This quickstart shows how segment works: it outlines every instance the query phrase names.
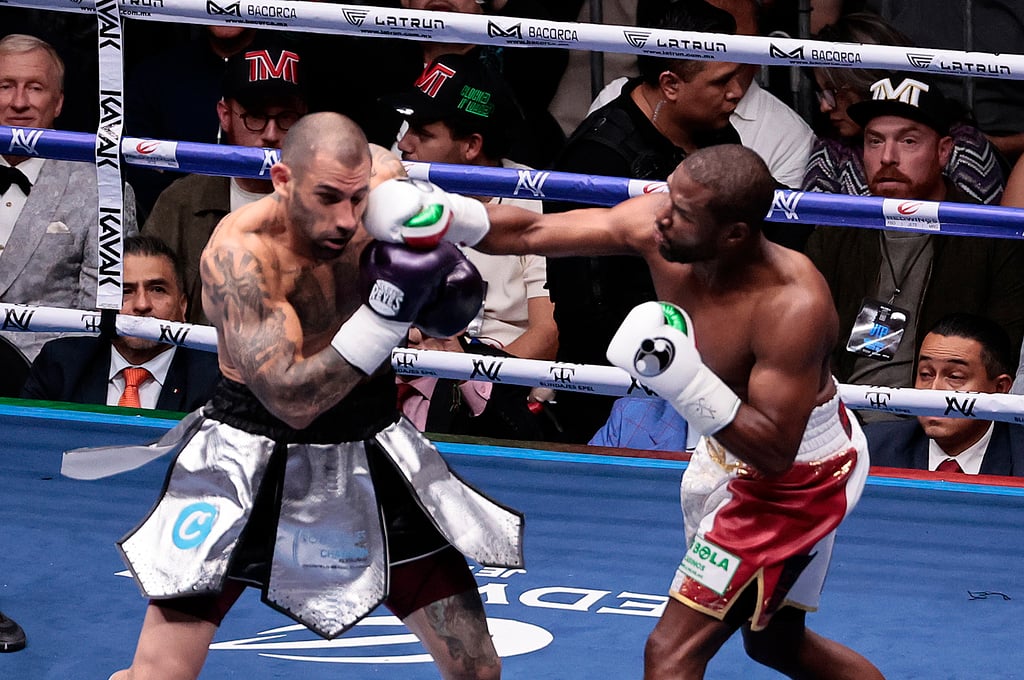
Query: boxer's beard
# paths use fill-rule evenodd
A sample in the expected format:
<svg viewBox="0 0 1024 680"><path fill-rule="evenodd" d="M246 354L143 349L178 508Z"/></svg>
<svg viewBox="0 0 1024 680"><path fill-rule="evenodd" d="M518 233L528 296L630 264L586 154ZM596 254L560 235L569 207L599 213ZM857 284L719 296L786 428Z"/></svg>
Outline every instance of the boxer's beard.
<svg viewBox="0 0 1024 680"><path fill-rule="evenodd" d="M685 264L704 261L712 259L715 255L714 245L710 243L702 244L681 244L677 242L667 241L659 245L659 252L665 260L676 263Z"/></svg>

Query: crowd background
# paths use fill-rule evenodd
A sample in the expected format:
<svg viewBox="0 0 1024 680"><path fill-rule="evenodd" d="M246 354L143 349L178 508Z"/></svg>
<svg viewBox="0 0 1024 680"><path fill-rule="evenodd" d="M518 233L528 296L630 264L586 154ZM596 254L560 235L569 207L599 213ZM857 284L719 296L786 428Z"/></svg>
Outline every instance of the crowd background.
<svg viewBox="0 0 1024 680"><path fill-rule="evenodd" d="M144 21L124 19L125 135L278 148L293 121L307 112L329 110L349 115L372 141L410 160L562 170L662 180L685 155L708 144L739 142L762 154L782 188L883 196L865 159L865 133L847 109L872 97L872 86L883 77L903 77L869 69L760 67L718 62L702 63L556 49L515 49ZM996 322L1018 349L1024 337L1024 257L1017 244L979 239L880 239L867 230L821 228L770 233L769 238L809 254L830 282L844 325L835 359L836 378L844 382L913 386L917 381L917 352L927 331L943 315L975 312ZM600 3L603 23L994 52L1014 52L1024 36L1024 9L1010 1L949 3L821 0L624 0ZM460 351L601 364L607 339L633 305L655 296L644 266L627 258L538 258L504 265L486 276L492 293L478 324L455 337L412 340ZM537 390L498 391L496 406L486 407L490 389L443 384L444 399L421 424L428 431L671 450L684 448L686 424L656 399L621 400ZM1009 79L928 77L942 101L952 144L949 153L903 160L902 174L929 173L939 161L941 200L1024 206L1024 88ZM88 277L48 293L32 281L67 277L43 266L42 250L67 249L62 265L88 262L87 227L33 211L35 204L50 206L95 180L73 177L56 186L41 181L65 163L5 156L0 166L21 166L35 191L20 197L17 182L5 188L0 223L7 253L0 260L0 301L89 308ZM180 262L187 321L204 324L197 264L205 240L223 214L272 191L268 181L216 178L125 166L131 217L126 228L166 243ZM93 16L6 7L0 9L1 33L31 35L51 45L64 70L49 104L0 102L0 123L93 132L97 123L96 25ZM881 362L849 353L846 340L862 299L901 280L921 295L905 340L891 361ZM444 109L416 113L394 102L400 93L425 92L424 75L448 60L464 73L473 68L472 86L494 95L495 112L485 126L451 119ZM403 0L345 3L569 21L590 21L594 3L523 0ZM7 395L16 395L43 343L9 332L5 352L11 356ZM244 74L257 50L277 65L294 55L293 82L248 82ZM35 252L18 245L29 228L50 230L59 222L74 238L37 240ZM20 56L0 50L0 79L27 67ZM902 197L923 198L921 185L907 184ZM867 270L867 280L851 285L845 272ZM955 291L982 291L978 304ZM416 394L426 414L432 394ZM549 203L534 209L563 210L573 206ZM481 332L485 321L503 334Z"/></svg>

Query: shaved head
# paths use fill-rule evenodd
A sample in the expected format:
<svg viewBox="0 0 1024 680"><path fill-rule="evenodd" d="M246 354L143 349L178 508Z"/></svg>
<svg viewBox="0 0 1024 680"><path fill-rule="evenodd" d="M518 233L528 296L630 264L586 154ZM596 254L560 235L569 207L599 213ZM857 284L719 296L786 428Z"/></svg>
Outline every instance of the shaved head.
<svg viewBox="0 0 1024 680"><path fill-rule="evenodd" d="M765 163L757 153L746 147L734 144L725 144L700 149L683 160L679 167L687 172L694 181L712 190L714 195L708 206L720 224L743 222L758 230L772 205L776 183Z"/></svg>
<svg viewBox="0 0 1024 680"><path fill-rule="evenodd" d="M370 159L368 142L361 128L349 118L333 112L323 112L304 115L289 131L282 146L281 161L298 174L304 174L310 160L317 155L333 158L347 167L355 167Z"/></svg>

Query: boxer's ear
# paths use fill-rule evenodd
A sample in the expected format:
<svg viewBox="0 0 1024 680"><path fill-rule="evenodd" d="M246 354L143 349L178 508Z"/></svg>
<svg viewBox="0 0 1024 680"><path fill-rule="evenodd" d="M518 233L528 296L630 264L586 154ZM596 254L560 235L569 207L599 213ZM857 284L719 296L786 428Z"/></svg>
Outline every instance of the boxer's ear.
<svg viewBox="0 0 1024 680"><path fill-rule="evenodd" d="M278 162L270 167L270 177L273 184L275 193L285 196L289 195L291 190L294 177L291 168L282 162Z"/></svg>

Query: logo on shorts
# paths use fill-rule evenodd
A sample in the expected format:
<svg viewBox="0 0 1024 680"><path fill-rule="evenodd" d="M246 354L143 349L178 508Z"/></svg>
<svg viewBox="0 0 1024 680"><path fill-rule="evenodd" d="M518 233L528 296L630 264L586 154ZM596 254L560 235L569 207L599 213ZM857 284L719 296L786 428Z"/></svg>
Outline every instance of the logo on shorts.
<svg viewBox="0 0 1024 680"><path fill-rule="evenodd" d="M699 537L695 537L692 545L680 564L679 570L687 576L720 595L724 594L736 573L741 562L737 556L710 542Z"/></svg>
<svg viewBox="0 0 1024 680"><path fill-rule="evenodd" d="M180 549L187 550L195 547L204 542L211 532L214 524L219 513L216 507L206 502L198 502L185 507L180 513L174 524L172 538L174 545Z"/></svg>

